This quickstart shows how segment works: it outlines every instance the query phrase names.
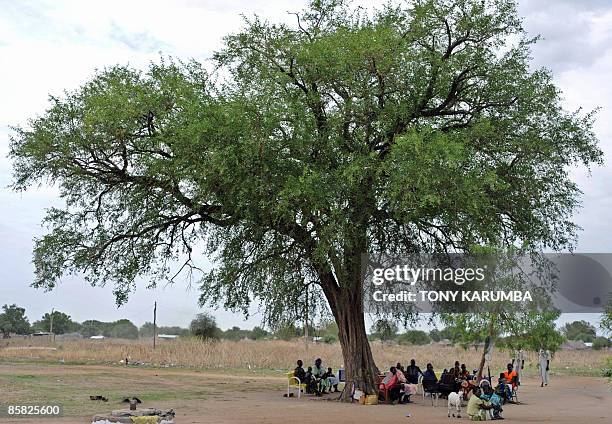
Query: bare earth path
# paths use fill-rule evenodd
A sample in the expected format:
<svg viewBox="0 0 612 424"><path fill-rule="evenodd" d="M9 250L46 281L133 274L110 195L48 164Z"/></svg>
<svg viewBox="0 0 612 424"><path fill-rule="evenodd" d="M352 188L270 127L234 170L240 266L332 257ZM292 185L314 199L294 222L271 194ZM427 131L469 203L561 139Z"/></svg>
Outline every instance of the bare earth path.
<svg viewBox="0 0 612 424"><path fill-rule="evenodd" d="M281 396L287 385L281 377L262 375L233 375L225 373L179 369L149 369L102 366L72 366L17 364L0 364L0 405L14 404L61 403L65 406L65 416L60 418L18 419L0 418L0 422L25 424L32 423L59 423L66 424L89 423L92 414L122 407L117 401L124 395L139 394L144 400L144 406L173 408L177 411L176 424L193 423L267 423L274 424L298 422L307 423L433 423L468 422L465 417L460 420L447 418L445 401L441 400L437 407L431 407L431 400L417 396L412 404L367 406L339 403L332 400L336 395L321 399L309 396L286 399ZM541 388L535 379L528 379L520 390L521 405L509 405L505 407L504 416L507 422L536 423L546 422L563 423L612 423L612 393L606 381L598 377L555 377L549 387ZM111 400L106 404L89 401L89 394L104 394Z"/></svg>

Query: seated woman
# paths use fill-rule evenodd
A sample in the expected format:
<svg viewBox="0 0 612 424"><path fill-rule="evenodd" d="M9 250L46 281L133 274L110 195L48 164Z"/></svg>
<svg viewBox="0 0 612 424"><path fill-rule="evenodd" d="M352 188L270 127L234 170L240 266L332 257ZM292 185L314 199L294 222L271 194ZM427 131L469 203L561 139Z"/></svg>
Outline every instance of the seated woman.
<svg viewBox="0 0 612 424"><path fill-rule="evenodd" d="M486 379L481 382L481 399L485 400L490 402L493 408L490 411L492 419L496 420L503 419L501 416L501 412L503 412L502 405L503 402L501 398L493 389L490 384Z"/></svg>
<svg viewBox="0 0 612 424"><path fill-rule="evenodd" d="M423 383L427 382L428 383L437 383L438 379L433 369L433 365L429 362L426 367L426 371L423 374Z"/></svg>
<svg viewBox="0 0 612 424"><path fill-rule="evenodd" d="M455 377L454 370L448 371L444 371L440 378L438 387L441 394L446 395L454 391L457 391L456 382L457 382Z"/></svg>
<svg viewBox="0 0 612 424"><path fill-rule="evenodd" d="M391 367L389 372L383 381L380 385L380 390L388 390L390 400L393 402L396 400L400 400L401 389L402 387L399 380L399 373L395 367Z"/></svg>

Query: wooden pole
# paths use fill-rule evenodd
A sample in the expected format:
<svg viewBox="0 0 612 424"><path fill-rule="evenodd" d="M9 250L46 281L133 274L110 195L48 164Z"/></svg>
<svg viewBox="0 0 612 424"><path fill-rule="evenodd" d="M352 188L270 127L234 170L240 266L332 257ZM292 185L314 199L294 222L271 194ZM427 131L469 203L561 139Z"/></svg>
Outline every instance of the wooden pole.
<svg viewBox="0 0 612 424"><path fill-rule="evenodd" d="M51 333L53 341L55 341L55 336L53 330L54 311L54 309L53 307L51 312L50 319L50 325L49 332Z"/></svg>
<svg viewBox="0 0 612 424"><path fill-rule="evenodd" d="M154 314L153 321L153 347L155 350L156 346L156 338L157 328L156 324L157 308L157 303L156 301L154 305L154 309L153 316Z"/></svg>

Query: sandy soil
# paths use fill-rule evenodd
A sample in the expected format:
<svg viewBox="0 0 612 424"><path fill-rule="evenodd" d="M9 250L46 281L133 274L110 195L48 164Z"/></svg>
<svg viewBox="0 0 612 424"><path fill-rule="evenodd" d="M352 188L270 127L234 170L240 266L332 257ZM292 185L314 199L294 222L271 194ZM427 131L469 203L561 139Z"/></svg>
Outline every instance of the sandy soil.
<svg viewBox="0 0 612 424"><path fill-rule="evenodd" d="M286 386L282 378L262 376L242 377L185 370L163 370L163 375L173 377L168 389L176 388L177 392L195 384L200 387L214 387L203 400L178 398L171 401L155 402L144 402L143 406L172 408L177 411L176 424L195 423L267 423L274 424L300 422L305 423L408 423L446 423L468 421L465 417L459 420L447 417L447 408L444 400L440 400L437 406L432 406L429 398L415 397L413 403L406 405L387 405L365 406L335 402L336 394L320 398L302 395L302 399L281 397ZM612 423L612 392L607 382L601 378L581 377L556 377L547 388L539 388L539 382L534 379L527 380L519 391L520 405L507 405L503 414L507 422L536 423L544 422L565 423ZM100 366L72 366L61 369L65 375L82 375L86 379L89 372L104 372L118 379L132 374L141 377L159 378L162 371L153 369L124 369ZM25 424L32 423L52 423L73 424L90 422L90 414L55 419L45 418L36 420L0 418L0 422ZM25 374L43 375L57 373L57 367L25 365L0 365L0 378L4 374L15 374L16 367Z"/></svg>

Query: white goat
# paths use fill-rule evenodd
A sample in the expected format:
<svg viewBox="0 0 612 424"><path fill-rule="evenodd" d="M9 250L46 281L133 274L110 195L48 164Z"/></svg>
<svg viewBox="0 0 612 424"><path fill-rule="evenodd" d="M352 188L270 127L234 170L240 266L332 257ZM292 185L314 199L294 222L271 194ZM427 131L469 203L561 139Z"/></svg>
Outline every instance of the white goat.
<svg viewBox="0 0 612 424"><path fill-rule="evenodd" d="M462 396L463 398L462 391L452 392L448 395L448 417L451 418L451 411L452 407L455 407L457 415L456 416L457 418L461 418ZM455 413L452 413L453 417L455 417Z"/></svg>

